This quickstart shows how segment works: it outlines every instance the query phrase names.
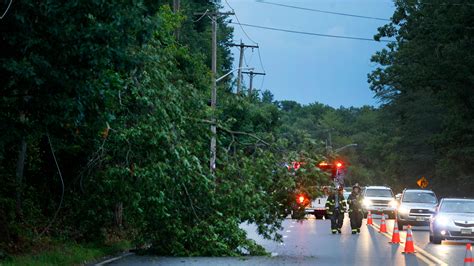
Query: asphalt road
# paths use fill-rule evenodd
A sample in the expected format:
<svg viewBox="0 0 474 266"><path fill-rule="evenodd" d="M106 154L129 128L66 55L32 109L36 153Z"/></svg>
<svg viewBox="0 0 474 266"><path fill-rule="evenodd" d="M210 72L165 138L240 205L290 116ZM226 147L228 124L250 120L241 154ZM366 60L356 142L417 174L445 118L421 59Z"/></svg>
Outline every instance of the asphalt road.
<svg viewBox="0 0 474 266"><path fill-rule="evenodd" d="M375 219L375 226L367 226L364 221L360 235L352 235L350 231L349 219L346 217L341 235L331 235L330 230L330 222L326 220L316 220L312 217L302 221L288 219L283 222L284 229L280 232L284 235L283 244L263 239L256 234L255 226L246 224L241 226L248 232L248 236L264 246L273 255L266 257L221 257L217 258L201 257L190 258L176 257L130 256L112 262L107 265L201 265L205 266L218 265L341 265L462 265L465 254L465 242L445 242L441 245L434 245L429 243L429 234L428 227L414 227L413 236L417 250L417 254L401 254L404 248L403 244L399 245L388 244L393 226L393 220L387 220L388 234L382 234L377 231L381 220ZM401 239L404 243L406 231L405 230L401 234Z"/></svg>

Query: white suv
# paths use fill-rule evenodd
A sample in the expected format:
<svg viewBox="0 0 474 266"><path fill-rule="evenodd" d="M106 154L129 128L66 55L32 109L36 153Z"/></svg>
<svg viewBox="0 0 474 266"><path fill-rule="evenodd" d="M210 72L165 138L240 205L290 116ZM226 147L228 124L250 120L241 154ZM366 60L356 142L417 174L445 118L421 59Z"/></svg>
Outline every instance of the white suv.
<svg viewBox="0 0 474 266"><path fill-rule="evenodd" d="M403 226L408 224L413 225L430 225L430 220L434 213L438 202L437 198L434 192L430 190L412 189L405 189L400 200L400 204L398 208L398 228L402 231Z"/></svg>
<svg viewBox="0 0 474 266"><path fill-rule="evenodd" d="M363 208L365 216L366 216L369 210L371 213L384 214L388 214L391 219L395 218L395 215L398 204L394 197L392 190L388 187L384 186L366 186L362 193L363 199Z"/></svg>

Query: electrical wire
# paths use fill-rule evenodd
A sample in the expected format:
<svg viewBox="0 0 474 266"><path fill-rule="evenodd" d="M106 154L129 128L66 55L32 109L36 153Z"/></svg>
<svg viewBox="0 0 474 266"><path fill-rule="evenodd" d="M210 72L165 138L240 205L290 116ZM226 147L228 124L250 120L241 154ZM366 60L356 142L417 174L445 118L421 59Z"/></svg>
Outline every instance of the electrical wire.
<svg viewBox="0 0 474 266"><path fill-rule="evenodd" d="M263 75L260 87L260 89L259 87L260 91L263 91L263 87L265 79L265 75Z"/></svg>
<svg viewBox="0 0 474 266"><path fill-rule="evenodd" d="M235 11L232 7L228 2L229 1L225 0L226 3L232 11L233 12L236 19L239 25L240 25L240 21ZM240 26L242 30L249 40L253 42L253 43L257 45L259 44L250 37L242 26Z"/></svg>
<svg viewBox="0 0 474 266"><path fill-rule="evenodd" d="M266 72L264 67L260 53L260 49L257 50L258 53L260 64L263 71L264 72Z"/></svg>
<svg viewBox="0 0 474 266"><path fill-rule="evenodd" d="M375 17L369 16L365 16L352 14L337 12L322 10L302 7L290 5L277 3L262 1L264 0L260 0L255 2L265 4L271 5L284 7L302 10L316 12L322 13L335 15L352 17L364 19L369 19L383 21L390 21L390 19Z"/></svg>
<svg viewBox="0 0 474 266"><path fill-rule="evenodd" d="M39 238L48 230L56 218L62 206L64 197L65 189L64 180L56 158L52 143L48 132L47 135L47 136L52 155L61 181L62 188L62 192L60 202L58 207L53 217L47 227L45 227L38 237Z"/></svg>
<svg viewBox="0 0 474 266"><path fill-rule="evenodd" d="M197 20L193 20L193 22L197 22L201 20L204 16L206 16L209 11L209 9L206 9L205 13L201 15L201 18L200 16Z"/></svg>
<svg viewBox="0 0 474 266"><path fill-rule="evenodd" d="M1 17L0 15L0 20L1 18L2 20L7 13L13 1L14 0L10 0L10 2L7 7L5 11L2 15Z"/></svg>
<svg viewBox="0 0 474 266"><path fill-rule="evenodd" d="M259 46L257 51L258 53L260 65L264 73L266 72L264 67L260 52L260 47L258 43L252 39L249 35L245 30L240 21L235 11L232 6L231 6L227 0L225 0L225 1L228 6L232 11L233 12L238 24L242 30L245 35L246 35L248 39L258 46ZM235 24L234 22L233 24Z"/></svg>
<svg viewBox="0 0 474 266"><path fill-rule="evenodd" d="M250 27L276 31L299 34L316 36L334 38L344 39L359 40L365 41L382 42L394 42L390 40L388 40L382 39L378 41L373 39L360 37L345 36L339 35L334 35L317 33L300 31L286 29L271 27L262 26L250 24L240 23L240 25ZM238 23L230 22L228 23L232 24L236 24Z"/></svg>
<svg viewBox="0 0 474 266"><path fill-rule="evenodd" d="M246 64L246 68L247 66L248 68L251 63L253 58L254 53L252 48L252 53L250 58L248 61L245 55L245 51L243 55L245 64ZM244 51L247 49L248 49L247 47Z"/></svg>

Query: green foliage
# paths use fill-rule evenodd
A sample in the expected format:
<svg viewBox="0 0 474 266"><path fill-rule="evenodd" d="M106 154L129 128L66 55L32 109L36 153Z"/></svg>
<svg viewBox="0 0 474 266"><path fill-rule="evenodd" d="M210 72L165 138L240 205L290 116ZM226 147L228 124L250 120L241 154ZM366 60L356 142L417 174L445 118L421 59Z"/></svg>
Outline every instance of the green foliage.
<svg viewBox="0 0 474 266"><path fill-rule="evenodd" d="M440 195L453 196L469 195L474 186L473 177L473 129L474 111L473 74L474 58L472 50L474 37L472 32L474 8L468 4L453 4L443 1L409 1L401 0L396 2L396 9L391 23L379 29L378 37L394 37L398 40L373 56L372 60L381 66L369 75L372 89L380 100L385 103L381 111L384 121L390 123L393 135L386 139L392 143L394 152L387 162L387 168L392 169L393 177L403 183L414 184L414 180L422 175L426 175Z"/></svg>
<svg viewBox="0 0 474 266"><path fill-rule="evenodd" d="M92 244L82 245L75 243L65 242L67 243L50 243L51 247L46 248L46 251L40 252L36 254L20 256L14 256L9 258L0 264L5 266L16 265L76 265L90 263L105 256L118 253L127 250L132 246L127 242L122 242L106 245L100 245Z"/></svg>
<svg viewBox="0 0 474 266"><path fill-rule="evenodd" d="M206 105L209 98L209 61L210 27L207 18L192 23L192 14L200 8L219 9L214 1L182 1L182 12L174 14L166 4L143 1L113 3L96 0L92 1L70 1L63 5L51 2L24 1L16 5L14 13L2 20L2 30L9 34L2 35L0 73L2 77L0 113L2 135L0 155L2 176L0 226L0 250L16 253L28 251L44 236L84 242L106 242L111 238L124 238L132 240L136 246L150 246L150 252L169 255L238 255L245 251L251 254L264 254L262 248L249 239L239 226L245 222L255 223L264 237L280 240L281 236L277 233L294 200L294 192L302 187L313 185L326 177L314 167L314 160L320 156L311 137L301 134L302 140L281 137L279 131L282 113L267 92L261 100L256 94L251 97L232 95L229 83L220 84L218 111L214 112ZM232 65L230 51L225 45L231 38L232 31L223 20L219 20L218 72L227 72ZM209 123L211 115L218 117L218 161L215 175L209 171ZM23 178L17 177L16 165L21 166L18 148L23 139L28 143ZM285 168L283 164L293 160L306 160L309 166L295 175ZM290 145L290 140L298 142L300 146Z"/></svg>

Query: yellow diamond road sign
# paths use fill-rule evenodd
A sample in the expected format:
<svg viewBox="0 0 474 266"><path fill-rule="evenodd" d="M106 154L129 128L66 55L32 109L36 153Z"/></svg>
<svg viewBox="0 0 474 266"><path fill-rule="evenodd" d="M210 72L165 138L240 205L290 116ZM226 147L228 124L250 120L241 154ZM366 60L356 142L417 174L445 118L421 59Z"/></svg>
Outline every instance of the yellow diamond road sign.
<svg viewBox="0 0 474 266"><path fill-rule="evenodd" d="M420 188L425 188L427 187L429 183L427 179L424 176L420 178L417 182L417 183Z"/></svg>

